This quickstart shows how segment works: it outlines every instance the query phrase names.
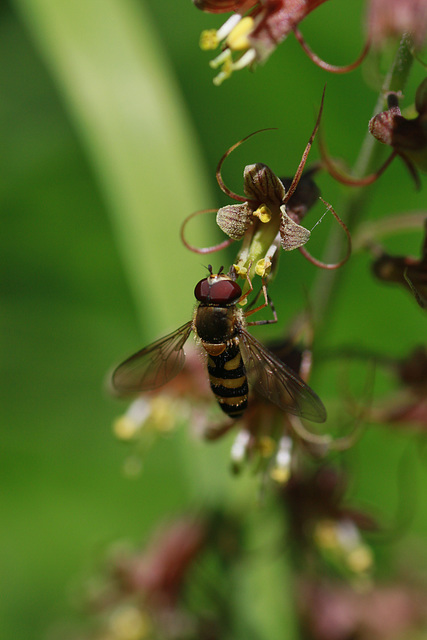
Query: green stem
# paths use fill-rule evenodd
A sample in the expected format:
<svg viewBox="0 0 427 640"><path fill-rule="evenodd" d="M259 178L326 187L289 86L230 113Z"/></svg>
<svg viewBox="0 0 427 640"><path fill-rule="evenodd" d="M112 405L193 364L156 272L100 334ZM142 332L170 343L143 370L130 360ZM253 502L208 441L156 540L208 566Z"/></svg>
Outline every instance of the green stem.
<svg viewBox="0 0 427 640"><path fill-rule="evenodd" d="M386 94L390 91L398 91L403 89L408 78L413 61L413 57L411 53L411 39L406 33L402 38L394 60L382 86L373 114L376 115L384 109ZM311 298L314 311L314 321L317 328L325 321L327 313L331 312L332 295L336 293L342 270L338 269L333 271L321 271L314 283L311 294ZM351 232L363 217L364 207L372 186L350 189L340 211L340 216ZM373 167L378 164L383 148L368 131L363 142L357 159L354 166L353 175L362 176L371 172ZM336 227L331 234L322 260L327 263L333 263L338 262L344 251L344 240L341 228Z"/></svg>

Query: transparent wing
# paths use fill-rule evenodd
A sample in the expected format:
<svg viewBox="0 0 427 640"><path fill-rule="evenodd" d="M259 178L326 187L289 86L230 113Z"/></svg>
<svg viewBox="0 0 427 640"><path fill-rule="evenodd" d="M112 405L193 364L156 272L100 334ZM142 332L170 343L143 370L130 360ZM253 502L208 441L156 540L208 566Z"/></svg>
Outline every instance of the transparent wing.
<svg viewBox="0 0 427 640"><path fill-rule="evenodd" d="M242 354L246 369L249 382L260 394L286 412L306 418L314 422L324 422L326 418L326 410L321 400L307 384L294 372L282 362L244 329L239 337Z"/></svg>
<svg viewBox="0 0 427 640"><path fill-rule="evenodd" d="M111 378L111 384L114 391L120 395L127 395L151 390L163 385L177 375L181 370L185 361L183 347L192 329L192 321L189 321L172 333L149 345L126 360L113 371Z"/></svg>

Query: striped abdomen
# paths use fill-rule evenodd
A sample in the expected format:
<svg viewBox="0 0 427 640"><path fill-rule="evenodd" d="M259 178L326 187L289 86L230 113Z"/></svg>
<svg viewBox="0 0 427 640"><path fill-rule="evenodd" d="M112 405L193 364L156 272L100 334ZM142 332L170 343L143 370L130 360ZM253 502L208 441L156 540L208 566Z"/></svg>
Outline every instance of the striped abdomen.
<svg viewBox="0 0 427 640"><path fill-rule="evenodd" d="M223 352L218 355L208 354L208 371L211 388L222 410L228 415L233 418L237 418L241 416L247 407L248 395L248 387L246 374L239 347L238 340L228 342Z"/></svg>

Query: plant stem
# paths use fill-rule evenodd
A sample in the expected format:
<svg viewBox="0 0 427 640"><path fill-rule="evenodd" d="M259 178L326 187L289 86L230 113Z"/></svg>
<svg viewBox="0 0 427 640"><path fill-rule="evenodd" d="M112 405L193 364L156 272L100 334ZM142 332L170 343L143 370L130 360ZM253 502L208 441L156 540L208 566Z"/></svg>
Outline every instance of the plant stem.
<svg viewBox="0 0 427 640"><path fill-rule="evenodd" d="M390 70L386 76L373 111L374 116L384 109L386 94L391 91L398 91L403 89L408 78L413 61L413 57L411 53L411 40L408 34L404 34L400 43ZM342 269L337 269L333 271L321 271L314 282L311 294L311 298L314 311L314 321L317 329L325 320L326 314L331 312L330 308L333 294L335 294L341 277ZM351 232L362 217L365 203L372 186L349 189L340 211L340 216ZM377 163L383 148L367 130L352 175L361 176L368 174ZM330 236L324 253L323 262L332 263L338 262L343 252L343 236L341 228L334 228Z"/></svg>

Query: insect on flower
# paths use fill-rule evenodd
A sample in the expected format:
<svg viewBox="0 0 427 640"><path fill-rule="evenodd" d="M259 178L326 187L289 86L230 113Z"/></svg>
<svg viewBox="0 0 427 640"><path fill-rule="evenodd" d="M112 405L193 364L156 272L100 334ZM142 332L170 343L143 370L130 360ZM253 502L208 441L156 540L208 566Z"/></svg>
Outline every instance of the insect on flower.
<svg viewBox="0 0 427 640"><path fill-rule="evenodd" d="M247 332L246 326L276 322L277 318L273 308L274 319L248 322L244 318L269 304L266 288L263 284L265 303L245 313L235 305L244 300L253 288L248 278L249 290L245 295L232 276L222 273L222 267L216 275L209 264L209 276L197 282L194 293L198 303L192 319L172 333L148 346L126 360L113 371L111 382L113 389L120 395L128 395L156 389L174 378L183 369L185 358L184 345L193 330L207 355L207 366L210 385L222 411L232 418L240 418L248 405L248 381L261 394L284 411L318 422L326 421L326 411L320 399L302 379Z"/></svg>

